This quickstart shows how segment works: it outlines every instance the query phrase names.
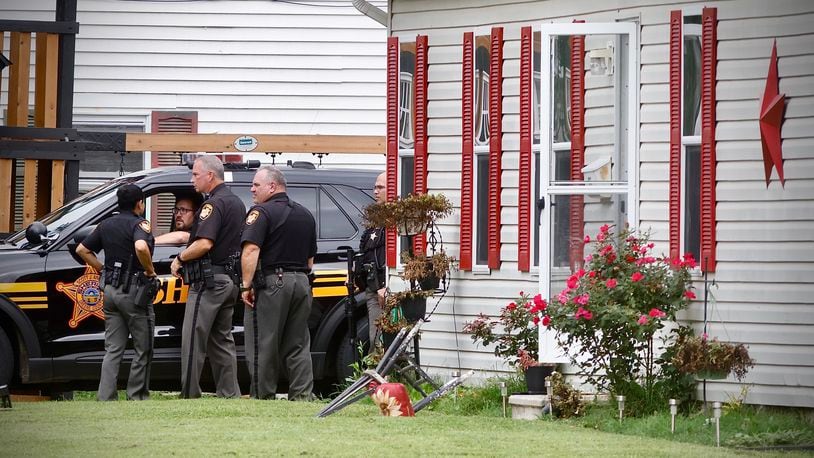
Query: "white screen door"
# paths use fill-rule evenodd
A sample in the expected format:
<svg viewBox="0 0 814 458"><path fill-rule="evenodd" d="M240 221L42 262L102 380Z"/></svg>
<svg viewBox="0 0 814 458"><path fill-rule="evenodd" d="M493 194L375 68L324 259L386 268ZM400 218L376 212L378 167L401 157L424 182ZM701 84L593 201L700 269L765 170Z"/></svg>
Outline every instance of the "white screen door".
<svg viewBox="0 0 814 458"><path fill-rule="evenodd" d="M539 231L540 290L544 297L556 300L556 295L564 288L567 278L582 267L592 247L583 243L586 235L593 240L603 224L615 226L614 231L627 224L635 228L638 221L637 209L638 169L638 24L631 22L613 23L580 23L542 24L540 36L540 111L536 119L539 123L540 140L538 201L542 205ZM540 360L544 362L567 362L566 351L555 346L554 333L541 326L540 345ZM571 82L584 74L584 95L571 96ZM584 114L583 121L571 126L572 110ZM581 62L582 68L570 68L572 62Z"/></svg>

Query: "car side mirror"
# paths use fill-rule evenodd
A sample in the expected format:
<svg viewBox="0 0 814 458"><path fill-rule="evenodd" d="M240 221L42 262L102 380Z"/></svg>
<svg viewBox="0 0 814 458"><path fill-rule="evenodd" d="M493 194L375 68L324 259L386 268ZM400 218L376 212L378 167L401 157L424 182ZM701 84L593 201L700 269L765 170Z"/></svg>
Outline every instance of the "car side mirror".
<svg viewBox="0 0 814 458"><path fill-rule="evenodd" d="M30 244L35 245L42 243L44 237L47 233L47 227L43 223L39 221L35 221L28 226L25 233L26 239Z"/></svg>

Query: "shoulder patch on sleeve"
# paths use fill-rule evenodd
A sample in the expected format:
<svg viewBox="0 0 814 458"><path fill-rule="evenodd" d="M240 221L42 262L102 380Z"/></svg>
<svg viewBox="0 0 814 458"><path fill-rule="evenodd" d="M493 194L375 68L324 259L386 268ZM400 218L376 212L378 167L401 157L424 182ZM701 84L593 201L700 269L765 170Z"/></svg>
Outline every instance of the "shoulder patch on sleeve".
<svg viewBox="0 0 814 458"><path fill-rule="evenodd" d="M143 220L138 225L140 229L147 233L151 233L151 225L149 221L147 220Z"/></svg>
<svg viewBox="0 0 814 458"><path fill-rule="evenodd" d="M208 218L212 213L214 208L212 204L211 203L207 203L202 206L200 213L200 217L199 215L200 220L204 220Z"/></svg>
<svg viewBox="0 0 814 458"><path fill-rule="evenodd" d="M251 210L247 216L246 221L246 225L251 225L258 219L260 212L256 209L252 210Z"/></svg>

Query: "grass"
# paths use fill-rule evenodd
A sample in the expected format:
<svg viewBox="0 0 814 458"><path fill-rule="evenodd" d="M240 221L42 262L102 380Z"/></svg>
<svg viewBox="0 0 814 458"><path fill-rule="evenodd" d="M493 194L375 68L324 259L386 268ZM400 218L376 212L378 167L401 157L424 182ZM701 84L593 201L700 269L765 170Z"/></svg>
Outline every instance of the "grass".
<svg viewBox="0 0 814 458"><path fill-rule="evenodd" d="M101 403L90 400L92 395L79 395L74 401L29 403L16 403L13 410L0 411L0 456L103 456L120 455L135 456L164 455L249 455L388 456L425 455L538 456L542 455L635 456L738 456L747 452L669 441L663 439L607 433L560 422L520 421L485 415L475 416L453 415L436 411L421 411L416 418L384 418L372 405L356 404L326 419L313 418L325 403L292 403L285 401L226 400L211 398L180 400L175 396L156 393L150 401Z"/></svg>

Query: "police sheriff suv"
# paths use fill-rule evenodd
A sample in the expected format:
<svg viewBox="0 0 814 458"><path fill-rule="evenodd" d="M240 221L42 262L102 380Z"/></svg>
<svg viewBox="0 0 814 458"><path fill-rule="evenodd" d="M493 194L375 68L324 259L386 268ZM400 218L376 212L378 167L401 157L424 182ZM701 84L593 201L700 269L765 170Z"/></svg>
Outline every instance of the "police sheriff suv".
<svg viewBox="0 0 814 458"><path fill-rule="evenodd" d="M152 220L154 234L168 232L171 219L169 213L176 193L191 192L189 167L177 166L133 173L110 181L47 215L27 228L0 241L0 385L47 387L56 392L97 388L104 351L104 319L98 274L75 255L75 248L99 222L116 213L116 189L123 184L132 183L143 188L148 202L147 218ZM373 201L371 191L377 171L316 169L309 164L280 167L287 179L289 197L310 209L317 223L319 253L315 257L312 312L309 321L314 376L318 386L328 387L350 375L348 365L353 359L348 322L353 321L358 338L366 341L368 334L367 312L362 295L349 302L345 284L347 268L346 253L348 248L357 249L362 232L361 209ZM154 303L156 319L151 385L153 389L178 389L180 384L181 333L188 286L169 274L170 263L183 247L156 245L153 259L162 284ZM252 205L250 190L255 164L226 168L226 183L248 208ZM233 332L238 351L239 376L245 393L248 379L243 350L243 307L237 305L234 316ZM119 380L126 381L132 350L128 350L124 357ZM204 368L201 388L212 390L210 370ZM352 302L353 319L346 319L346 305Z"/></svg>

